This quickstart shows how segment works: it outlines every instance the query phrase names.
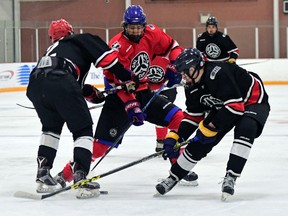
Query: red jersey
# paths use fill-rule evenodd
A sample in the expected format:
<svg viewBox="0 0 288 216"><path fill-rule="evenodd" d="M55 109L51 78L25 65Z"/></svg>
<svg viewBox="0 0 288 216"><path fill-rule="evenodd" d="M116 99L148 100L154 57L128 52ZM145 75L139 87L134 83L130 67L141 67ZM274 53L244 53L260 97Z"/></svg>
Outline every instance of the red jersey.
<svg viewBox="0 0 288 216"><path fill-rule="evenodd" d="M166 56L169 61L174 61L183 49L179 45L173 38L165 33L155 25L150 24L146 26L143 37L140 39L139 44L129 40L122 32L113 37L109 43L110 47L118 52L118 58L120 63L123 64L124 68L131 70L139 79L141 83L140 90L147 88L147 84L151 83L148 77L148 74L151 63L155 56ZM118 81L114 75L108 71L104 71L106 78L109 83L117 83Z"/></svg>

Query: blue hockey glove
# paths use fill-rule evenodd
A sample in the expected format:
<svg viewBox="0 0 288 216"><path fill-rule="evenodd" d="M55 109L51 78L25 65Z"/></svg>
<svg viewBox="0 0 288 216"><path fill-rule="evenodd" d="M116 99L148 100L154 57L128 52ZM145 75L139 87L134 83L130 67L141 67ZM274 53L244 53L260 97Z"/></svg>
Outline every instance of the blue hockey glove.
<svg viewBox="0 0 288 216"><path fill-rule="evenodd" d="M142 125L145 123L143 122L145 119L145 112L144 114L140 108L139 103L139 102L135 100L131 100L125 103L125 109L128 115L130 121L133 125L138 126Z"/></svg>
<svg viewBox="0 0 288 216"><path fill-rule="evenodd" d="M218 132L212 129L213 128L208 128L208 127L204 125L203 121L202 120L199 124L198 129L195 136L191 141L197 141L202 144L209 144L215 141L216 141L217 137L218 136L216 136Z"/></svg>
<svg viewBox="0 0 288 216"><path fill-rule="evenodd" d="M164 144L163 149L164 147L164 152L162 156L164 160L167 160L168 157L172 164L176 162L177 158L178 158L180 153L179 154L180 149L174 149L174 148L177 143L179 139L179 135L176 132L172 131L166 135L165 141L164 139Z"/></svg>
<svg viewBox="0 0 288 216"><path fill-rule="evenodd" d="M92 103L101 103L105 100L105 96L96 88L93 86L89 84L85 84L82 89L82 94L86 100Z"/></svg>
<svg viewBox="0 0 288 216"><path fill-rule="evenodd" d="M176 71L175 66L175 65L171 63L167 65L167 67L165 75L165 79L168 79L167 87L169 87L169 88L179 84L180 83L182 79L182 75Z"/></svg>

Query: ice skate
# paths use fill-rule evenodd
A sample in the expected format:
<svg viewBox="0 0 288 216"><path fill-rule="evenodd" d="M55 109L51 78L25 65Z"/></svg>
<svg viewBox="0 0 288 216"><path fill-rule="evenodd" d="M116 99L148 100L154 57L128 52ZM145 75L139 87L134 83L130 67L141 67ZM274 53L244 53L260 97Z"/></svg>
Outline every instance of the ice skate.
<svg viewBox="0 0 288 216"><path fill-rule="evenodd" d="M89 198L98 197L100 194L100 190L99 192L100 186L97 182L88 182L87 184L81 185L77 188L76 198L81 199L85 199ZM85 181L86 177L84 171L82 170L76 170L74 174L74 183L78 183L84 181Z"/></svg>
<svg viewBox="0 0 288 216"><path fill-rule="evenodd" d="M62 188L65 188L66 186L66 181L63 176L63 172L62 171L58 173L54 178L55 181L60 184Z"/></svg>
<svg viewBox="0 0 288 216"><path fill-rule="evenodd" d="M163 195L170 191L178 182L178 181L174 179L170 176L169 177L165 179L160 183L156 185L156 189L159 194Z"/></svg>
<svg viewBox="0 0 288 216"><path fill-rule="evenodd" d="M191 171L184 177L184 178L179 181L179 185L186 186L191 186L195 187L198 186L198 180L197 182L198 176L195 172Z"/></svg>
<svg viewBox="0 0 288 216"><path fill-rule="evenodd" d="M222 195L221 199L222 201L226 201L227 199L228 198L234 194L234 188L235 182L237 177L236 177L229 173L228 172L224 178L222 185Z"/></svg>
<svg viewBox="0 0 288 216"><path fill-rule="evenodd" d="M60 187L51 175L50 173L50 169L48 166L44 166L47 164L47 159L44 157L37 157L38 168L37 173L36 180L37 186L36 191L39 193L49 193L54 192L54 191L59 189Z"/></svg>

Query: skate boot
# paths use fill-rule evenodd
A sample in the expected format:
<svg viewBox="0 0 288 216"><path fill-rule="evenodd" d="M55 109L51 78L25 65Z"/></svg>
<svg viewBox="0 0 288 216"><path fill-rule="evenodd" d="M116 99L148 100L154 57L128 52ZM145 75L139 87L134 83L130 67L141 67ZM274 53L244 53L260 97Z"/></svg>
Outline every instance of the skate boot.
<svg viewBox="0 0 288 216"><path fill-rule="evenodd" d="M85 199L94 197L98 197L100 194L100 190L99 192L100 185L96 182L88 182L78 187L77 190L76 198L81 199ZM86 176L83 170L78 170L74 172L74 183L80 183L86 179Z"/></svg>
<svg viewBox="0 0 288 216"><path fill-rule="evenodd" d="M66 181L63 176L63 171L62 171L58 173L54 178L55 181L60 184L62 188L65 188L66 186Z"/></svg>
<svg viewBox="0 0 288 216"><path fill-rule="evenodd" d="M228 197L233 195L234 193L234 187L236 180L237 177L228 172L224 178L222 185L222 198L221 196L222 201L225 201Z"/></svg>
<svg viewBox="0 0 288 216"><path fill-rule="evenodd" d="M170 175L169 177L165 179L160 183L156 185L156 189L159 194L163 195L170 191L170 190L179 182L172 177Z"/></svg>
<svg viewBox="0 0 288 216"><path fill-rule="evenodd" d="M198 180L197 182L198 176L195 172L191 171L184 177L184 178L180 180L179 184L185 186L194 186L194 187L198 186Z"/></svg>
<svg viewBox="0 0 288 216"><path fill-rule="evenodd" d="M44 165L48 164L47 163L47 159L44 157L39 156L37 159L38 167L36 179L37 187L36 191L39 193L49 193L59 189L60 188L56 181L53 178L50 173L50 167Z"/></svg>
<svg viewBox="0 0 288 216"><path fill-rule="evenodd" d="M156 140L156 145L155 152L159 152L159 151L163 150L164 143L163 140L156 139L158 140Z"/></svg>

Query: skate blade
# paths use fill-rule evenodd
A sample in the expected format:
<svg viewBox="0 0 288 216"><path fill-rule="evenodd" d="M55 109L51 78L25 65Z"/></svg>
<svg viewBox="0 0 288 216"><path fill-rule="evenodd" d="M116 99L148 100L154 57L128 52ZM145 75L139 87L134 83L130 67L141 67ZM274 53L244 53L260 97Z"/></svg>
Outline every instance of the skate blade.
<svg viewBox="0 0 288 216"><path fill-rule="evenodd" d="M98 189L96 189L90 190L92 189L87 190L86 188L78 188L80 189L76 189L78 190L76 196L77 199L87 199L99 197L101 193Z"/></svg>
<svg viewBox="0 0 288 216"><path fill-rule="evenodd" d="M164 195L160 194L157 190L155 190L155 194L152 196L157 198L158 197L162 197Z"/></svg>
<svg viewBox="0 0 288 216"><path fill-rule="evenodd" d="M58 184L54 186L44 185L46 184L41 183L37 183L37 185L36 192L39 193L51 193L56 191L62 188L58 186Z"/></svg>
<svg viewBox="0 0 288 216"><path fill-rule="evenodd" d="M231 194L224 192L223 191L221 198L222 201L226 201L230 196L231 198Z"/></svg>
<svg viewBox="0 0 288 216"><path fill-rule="evenodd" d="M186 186L195 187L199 185L197 180L193 181L190 181L180 180L179 183L180 186Z"/></svg>

